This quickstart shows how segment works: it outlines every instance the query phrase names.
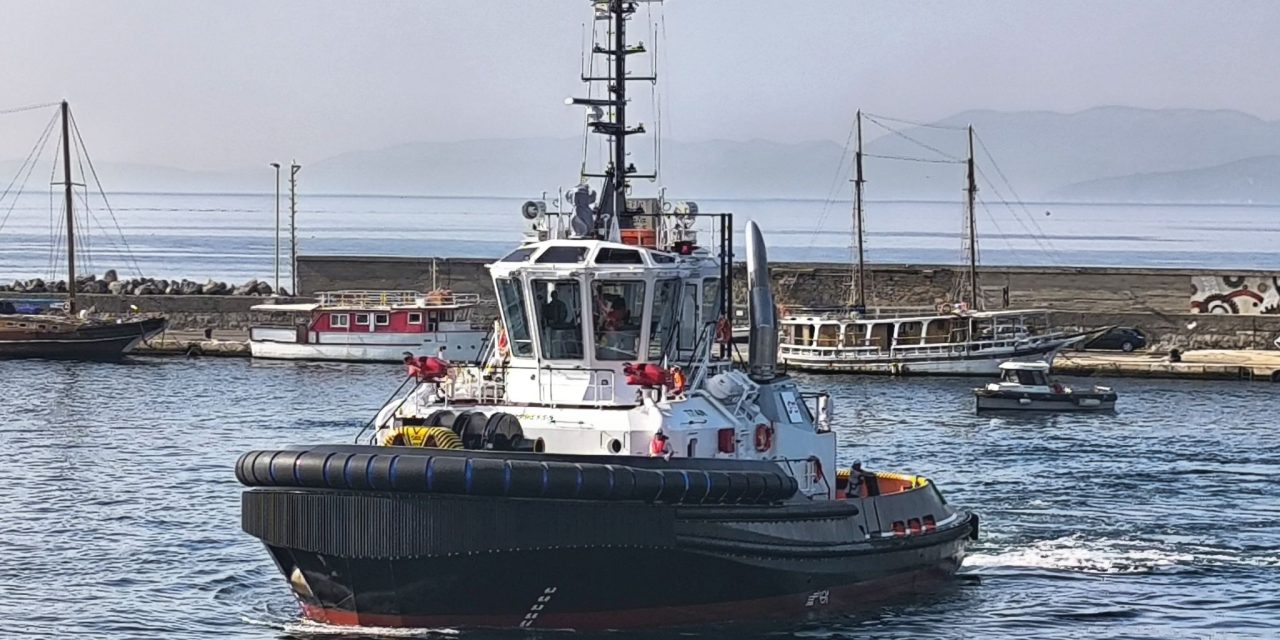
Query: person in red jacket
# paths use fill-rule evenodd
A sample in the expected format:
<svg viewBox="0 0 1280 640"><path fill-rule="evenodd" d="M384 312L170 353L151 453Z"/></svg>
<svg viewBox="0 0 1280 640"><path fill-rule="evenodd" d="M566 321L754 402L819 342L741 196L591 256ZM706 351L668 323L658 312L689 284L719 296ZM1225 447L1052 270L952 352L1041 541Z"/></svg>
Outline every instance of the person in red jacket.
<svg viewBox="0 0 1280 640"><path fill-rule="evenodd" d="M650 442L650 457L662 457L669 461L673 452L668 438L659 428L655 433Z"/></svg>

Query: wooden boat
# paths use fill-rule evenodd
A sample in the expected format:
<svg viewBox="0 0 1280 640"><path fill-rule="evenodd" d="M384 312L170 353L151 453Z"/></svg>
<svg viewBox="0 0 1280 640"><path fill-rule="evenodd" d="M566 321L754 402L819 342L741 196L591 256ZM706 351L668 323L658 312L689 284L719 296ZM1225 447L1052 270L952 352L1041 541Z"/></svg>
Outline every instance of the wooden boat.
<svg viewBox="0 0 1280 640"><path fill-rule="evenodd" d="M479 356L487 335L486 331L472 328L471 313L480 302L480 296L438 289L425 293L406 291L349 291L321 292L317 303L254 305L253 310L284 314L292 323L251 327L249 343L253 357L269 359L401 362L406 351L435 355L443 348L449 359L472 361Z"/></svg>
<svg viewBox="0 0 1280 640"><path fill-rule="evenodd" d="M857 139L854 167L854 210L853 229L857 258L847 302L842 306L782 311L779 359L791 369L818 372L905 375L994 375L1000 363L1010 360L1052 359L1057 352L1088 337L1089 333L1069 332L1053 326L1047 309L985 309L978 283L974 133L972 127L967 128L968 145L965 229L967 277L957 283L956 300L925 308L897 307L867 308L864 246L862 120L863 114L859 110L856 123Z"/></svg>
<svg viewBox="0 0 1280 640"><path fill-rule="evenodd" d="M106 360L119 358L130 351L139 343L165 329L165 319L156 317L133 320L91 320L51 315L0 315L0 358L32 358Z"/></svg>
<svg viewBox="0 0 1280 640"><path fill-rule="evenodd" d="M67 256L67 299L63 313L18 314L3 312L14 310L11 304L0 310L0 358L36 358L100 360L120 358L134 348L138 343L163 330L167 321L161 316L143 317L102 318L78 309L75 260L76 240L72 171L70 114L68 103L64 100L60 105Z"/></svg>

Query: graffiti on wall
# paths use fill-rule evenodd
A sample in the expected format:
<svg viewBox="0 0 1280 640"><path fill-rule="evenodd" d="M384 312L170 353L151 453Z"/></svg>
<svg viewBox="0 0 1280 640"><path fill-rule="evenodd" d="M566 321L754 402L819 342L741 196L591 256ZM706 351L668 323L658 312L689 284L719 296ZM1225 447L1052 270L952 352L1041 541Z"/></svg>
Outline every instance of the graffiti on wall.
<svg viewBox="0 0 1280 640"><path fill-rule="evenodd" d="M1191 286L1191 312L1196 313L1228 314L1237 315L1280 315L1280 276L1193 276Z"/></svg>

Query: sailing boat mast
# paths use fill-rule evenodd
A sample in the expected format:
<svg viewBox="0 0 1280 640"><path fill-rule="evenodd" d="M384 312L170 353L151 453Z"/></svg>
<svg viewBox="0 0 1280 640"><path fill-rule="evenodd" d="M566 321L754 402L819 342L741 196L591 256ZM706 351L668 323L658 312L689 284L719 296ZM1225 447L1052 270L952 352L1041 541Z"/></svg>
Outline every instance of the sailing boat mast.
<svg viewBox="0 0 1280 640"><path fill-rule="evenodd" d="M61 125L63 149L66 225L68 274L67 287L68 292L67 311L69 315L74 315L76 311L76 294L75 241L73 198L69 128L69 108L67 100L62 100L61 105Z"/></svg>
<svg viewBox="0 0 1280 640"><path fill-rule="evenodd" d="M968 241L966 249L969 260L969 288L970 298L969 303L974 310L978 310L977 259L976 219L975 205L977 189L975 172L974 151L974 133L972 125L967 128L968 136L967 182L966 192L967 196L966 216Z"/></svg>
<svg viewBox="0 0 1280 640"><path fill-rule="evenodd" d="M863 188L864 179L863 174L862 119L861 111L858 109L856 116L857 145L855 155L854 202L854 228L857 253L857 269L855 274L854 291L855 295L854 308L860 312L865 311L865 270L864 247L865 235L864 231Z"/></svg>

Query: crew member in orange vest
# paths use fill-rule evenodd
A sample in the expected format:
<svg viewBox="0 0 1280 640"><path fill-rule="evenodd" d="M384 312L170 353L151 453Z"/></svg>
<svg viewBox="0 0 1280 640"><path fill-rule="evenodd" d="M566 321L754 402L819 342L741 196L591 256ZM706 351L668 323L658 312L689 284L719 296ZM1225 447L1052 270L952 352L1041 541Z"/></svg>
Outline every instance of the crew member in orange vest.
<svg viewBox="0 0 1280 640"><path fill-rule="evenodd" d="M659 428L655 433L650 442L650 457L662 457L667 460L671 459L672 451L668 438Z"/></svg>

